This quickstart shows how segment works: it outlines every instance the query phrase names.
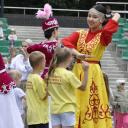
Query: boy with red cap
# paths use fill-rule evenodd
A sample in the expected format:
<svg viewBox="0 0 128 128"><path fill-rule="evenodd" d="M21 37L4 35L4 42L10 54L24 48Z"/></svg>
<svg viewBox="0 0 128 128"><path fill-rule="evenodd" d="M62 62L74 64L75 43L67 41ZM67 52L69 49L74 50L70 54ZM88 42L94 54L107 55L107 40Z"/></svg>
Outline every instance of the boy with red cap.
<svg viewBox="0 0 128 128"><path fill-rule="evenodd" d="M44 7L43 11L41 10L38 11L36 15L36 18L44 19L44 21L42 23L42 28L44 32L44 35L46 39L40 43L36 44L33 45L27 48L28 53L30 53L34 51L39 51L45 54L46 58L46 65L44 70L42 74L42 78L44 78L46 75L48 71L50 63L53 57L54 53L55 50L58 45L58 40L57 42L58 34L58 29L59 25L57 19L50 16L52 16L52 8L49 4L45 4Z"/></svg>
<svg viewBox="0 0 128 128"><path fill-rule="evenodd" d="M24 128L24 127L20 113L17 106L15 96L13 90L13 88L15 85L14 81L13 81L6 71L4 62L3 61L2 55L0 53L0 128Z"/></svg>

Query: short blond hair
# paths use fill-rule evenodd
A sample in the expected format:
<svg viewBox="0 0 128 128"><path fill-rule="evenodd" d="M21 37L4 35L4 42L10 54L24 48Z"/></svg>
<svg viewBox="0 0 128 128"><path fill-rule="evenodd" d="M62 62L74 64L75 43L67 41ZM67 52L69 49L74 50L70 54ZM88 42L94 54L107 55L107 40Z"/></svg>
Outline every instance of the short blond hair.
<svg viewBox="0 0 128 128"><path fill-rule="evenodd" d="M31 53L29 57L30 64L32 67L33 68L39 64L41 60L42 62L45 58L45 56L42 52L38 51L35 51Z"/></svg>
<svg viewBox="0 0 128 128"><path fill-rule="evenodd" d="M19 79L21 79L22 75L20 71L16 70L11 70L8 72L11 78L15 81Z"/></svg>

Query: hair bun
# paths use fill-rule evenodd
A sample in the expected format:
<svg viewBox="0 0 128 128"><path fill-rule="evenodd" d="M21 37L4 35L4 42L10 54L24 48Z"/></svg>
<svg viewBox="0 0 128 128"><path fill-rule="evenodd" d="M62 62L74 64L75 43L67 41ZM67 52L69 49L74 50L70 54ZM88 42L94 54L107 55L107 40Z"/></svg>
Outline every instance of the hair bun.
<svg viewBox="0 0 128 128"><path fill-rule="evenodd" d="M97 4L92 7L94 8L98 11L106 15L107 11L105 7L101 4Z"/></svg>

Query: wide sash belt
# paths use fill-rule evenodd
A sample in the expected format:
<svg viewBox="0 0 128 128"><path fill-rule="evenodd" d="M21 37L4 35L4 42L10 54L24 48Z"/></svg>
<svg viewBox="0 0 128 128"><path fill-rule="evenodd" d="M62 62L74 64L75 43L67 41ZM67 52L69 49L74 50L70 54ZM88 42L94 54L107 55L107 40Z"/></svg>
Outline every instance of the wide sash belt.
<svg viewBox="0 0 128 128"><path fill-rule="evenodd" d="M101 62L99 61L91 60L87 60L85 61L91 64L99 64ZM81 60L77 60L77 63L81 63Z"/></svg>

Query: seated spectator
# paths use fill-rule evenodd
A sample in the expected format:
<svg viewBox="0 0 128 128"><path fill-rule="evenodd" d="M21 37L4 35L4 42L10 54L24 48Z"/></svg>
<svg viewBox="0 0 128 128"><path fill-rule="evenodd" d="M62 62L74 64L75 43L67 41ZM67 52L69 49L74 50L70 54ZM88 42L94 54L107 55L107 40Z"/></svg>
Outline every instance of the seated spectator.
<svg viewBox="0 0 128 128"><path fill-rule="evenodd" d="M29 39L28 39L23 42L22 43L22 47L20 48L19 49L20 54L16 55L11 61L10 67L11 69L15 69L21 72L22 73L21 82L21 87L24 91L25 90L25 86L28 75L32 70L31 66L30 65L28 57L29 57L28 53L27 52L27 48L30 44L31 43L33 42Z"/></svg>
<svg viewBox="0 0 128 128"><path fill-rule="evenodd" d="M3 22L1 20L0 22L0 40L4 40L4 34L2 26L3 26Z"/></svg>
<svg viewBox="0 0 128 128"><path fill-rule="evenodd" d="M117 91L113 93L114 99L112 104L113 106L114 112L114 116L115 128L128 128L128 92L125 88L125 82L126 84L125 80L117 80Z"/></svg>
<svg viewBox="0 0 128 128"><path fill-rule="evenodd" d="M8 36L8 40L10 41L11 45L12 48L14 44L17 39L17 37L15 29L14 30L12 27L11 32Z"/></svg>

